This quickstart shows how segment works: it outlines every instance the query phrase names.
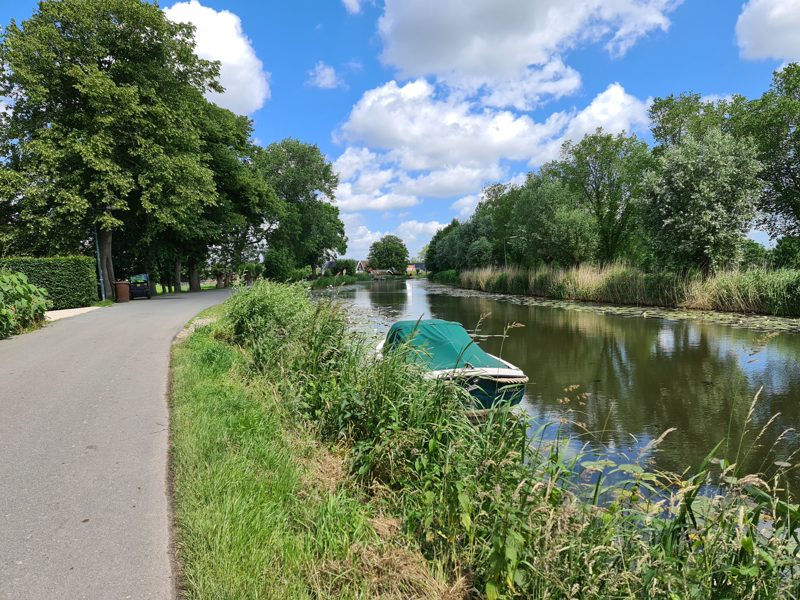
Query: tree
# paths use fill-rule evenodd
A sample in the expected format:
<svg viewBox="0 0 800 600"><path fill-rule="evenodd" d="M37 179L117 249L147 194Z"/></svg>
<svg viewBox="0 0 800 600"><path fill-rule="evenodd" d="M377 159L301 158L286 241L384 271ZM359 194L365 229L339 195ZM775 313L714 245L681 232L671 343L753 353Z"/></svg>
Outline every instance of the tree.
<svg viewBox="0 0 800 600"><path fill-rule="evenodd" d="M371 267L379 269L390 269L396 274L404 274L409 261L409 254L407 248L401 239L394 235L387 235L372 244L369 251L368 260Z"/></svg>
<svg viewBox="0 0 800 600"><path fill-rule="evenodd" d="M678 96L672 95L662 98L655 98L649 109L652 135L657 145L657 151L680 142L687 135L702 137L709 129L719 128L726 132L734 134L741 117L747 109L748 101L740 95L714 100L703 100L699 93L682 93Z"/></svg>
<svg viewBox="0 0 800 600"><path fill-rule="evenodd" d="M595 253L597 242L596 226L590 213L579 205L577 197L551 171L536 175L529 175L524 186L517 193L511 221L504 225L512 234L509 244L511 257L514 263L532 266L541 263L555 263L568 266L591 259Z"/></svg>
<svg viewBox="0 0 800 600"><path fill-rule="evenodd" d="M426 268L429 272L434 273L455 268L455 266L452 262L452 257L447 256L445 249L446 241L452 233L460 228L460 224L458 220L454 219L449 224L435 233L428 245L425 257Z"/></svg>
<svg viewBox="0 0 800 600"><path fill-rule="evenodd" d="M762 176L766 186L760 203L762 222L774 237L785 235L795 236L800 235L800 64L792 63L774 74L771 88L759 99L753 102L745 117L744 133L753 137L758 147L760 160L764 168Z"/></svg>
<svg viewBox="0 0 800 600"><path fill-rule="evenodd" d="M771 265L775 268L800 269L800 237L795 237L788 236L780 238L775 247L771 252Z"/></svg>
<svg viewBox="0 0 800 600"><path fill-rule="evenodd" d="M325 260L345 252L347 241L337 207L331 204L335 197L338 179L331 163L327 161L317 146L304 143L290 138L271 145L256 155L256 164L265 179L285 205L277 227L271 239L272 243L290 248L298 265L308 265L314 270Z"/></svg>
<svg viewBox="0 0 800 600"><path fill-rule="evenodd" d="M658 159L658 169L647 176L646 187L647 199L646 218L653 235L654 253L665 265L681 268L699 267L704 273L734 266L739 263L745 234L748 230L754 215L755 207L762 185L758 177L760 167L753 144L747 140L738 140L714 127L699 139L690 134L684 136L681 142L668 148Z"/></svg>
<svg viewBox="0 0 800 600"><path fill-rule="evenodd" d="M191 225L191 218L216 199L211 171L203 164L202 144L196 118L204 90L222 90L217 82L218 65L198 58L194 51L193 27L168 21L159 7L144 0L47 0L40 2L37 12L20 26L12 21L4 32L0 47L0 95L10 98L14 108L3 123L3 161L7 167L22 175L13 197L18 199L20 224L39 239L58 238L65 245L79 246L89 237L95 224L99 230L101 262L108 295L114 278L112 254L113 232L124 226L124 217L137 211L180 232Z"/></svg>
<svg viewBox="0 0 800 600"><path fill-rule="evenodd" d="M478 268L487 266L491 263L492 257L492 245L487 238L482 236L470 244L467 251L467 266L470 268Z"/></svg>
<svg viewBox="0 0 800 600"><path fill-rule="evenodd" d="M594 134L585 136L578 144L569 141L565 142L561 151L561 160L547 166L546 171L553 171L576 194L580 204L592 214L596 222L598 235L597 259L605 263L621 257L633 229L636 206L641 196L641 186L645 172L651 167L652 159L647 144L632 135L621 133L617 135L608 134L599 129Z"/></svg>

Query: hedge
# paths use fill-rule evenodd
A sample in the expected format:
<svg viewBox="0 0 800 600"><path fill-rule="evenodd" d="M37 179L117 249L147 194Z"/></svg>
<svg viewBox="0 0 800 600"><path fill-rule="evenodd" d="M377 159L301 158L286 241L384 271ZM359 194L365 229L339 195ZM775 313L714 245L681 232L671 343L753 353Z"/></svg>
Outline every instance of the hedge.
<svg viewBox="0 0 800 600"><path fill-rule="evenodd" d="M64 257L47 257L43 258L21 257L0 258L0 270L5 270L24 273L27 277L29 282L46 290L53 304L52 309L61 309L88 306L97 301L97 281L94 258L84 256L66 256Z"/></svg>

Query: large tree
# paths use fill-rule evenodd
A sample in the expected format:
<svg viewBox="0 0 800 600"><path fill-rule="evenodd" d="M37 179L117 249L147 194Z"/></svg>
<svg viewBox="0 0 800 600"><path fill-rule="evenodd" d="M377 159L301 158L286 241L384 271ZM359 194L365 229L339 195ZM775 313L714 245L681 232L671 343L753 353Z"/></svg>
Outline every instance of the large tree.
<svg viewBox="0 0 800 600"><path fill-rule="evenodd" d="M644 175L652 163L652 158L647 144L633 135L605 133L600 128L594 133L586 136L578 143L567 141L562 147L560 160L547 166L546 171L553 171L576 194L580 204L590 211L596 221L598 238L597 257L601 262L612 261L622 256L634 228L636 206L641 196L641 187Z"/></svg>
<svg viewBox="0 0 800 600"><path fill-rule="evenodd" d="M99 229L101 260L107 294L113 279L112 236L132 213L139 212L179 233L192 225L192 217L217 199L212 174L203 161L202 142L197 120L204 90L221 90L217 82L218 65L199 59L194 51L193 27L168 21L158 6L144 0L44 0L31 18L19 25L12 21L4 31L0 45L0 94L10 98L13 107L3 129L5 160L5 166L23 175L13 197L19 205L19 224L40 238L71 236L74 245L89 237L94 225Z"/></svg>
<svg viewBox="0 0 800 600"><path fill-rule="evenodd" d="M759 99L753 102L746 114L744 132L756 141L764 170L762 174L765 186L760 205L763 223L774 237L785 235L800 236L800 64L792 63L774 74L771 88Z"/></svg>
<svg viewBox="0 0 800 600"><path fill-rule="evenodd" d="M387 235L372 244L369 251L368 261L371 267L379 269L390 269L396 274L404 274L409 261L409 255L408 250L403 241L398 237L394 235Z"/></svg>
<svg viewBox="0 0 800 600"><path fill-rule="evenodd" d="M762 184L758 177L760 167L753 144L748 139L738 139L713 127L698 139L691 134L683 137L680 143L670 146L658 159L657 169L648 175L646 186L647 199L646 220L652 232L655 254L668 266L680 268L699 268L704 272L733 267L739 264L745 234L749 230Z"/></svg>
<svg viewBox="0 0 800 600"><path fill-rule="evenodd" d="M256 165L284 205L277 228L271 239L273 244L288 248L292 251L296 264L309 266L315 269L325 260L346 251L346 239L338 208L332 204L338 184L338 177L317 146L289 138L271 145L256 155Z"/></svg>

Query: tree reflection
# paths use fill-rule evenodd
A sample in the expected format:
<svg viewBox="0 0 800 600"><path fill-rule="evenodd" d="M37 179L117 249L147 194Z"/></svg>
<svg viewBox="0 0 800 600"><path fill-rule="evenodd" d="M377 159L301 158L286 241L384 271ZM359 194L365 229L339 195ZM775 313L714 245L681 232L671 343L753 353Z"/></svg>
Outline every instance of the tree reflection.
<svg viewBox="0 0 800 600"><path fill-rule="evenodd" d="M629 317L495 301L484 296L468 297L429 296L432 316L459 321L471 329L485 313L492 314L482 322L482 333L499 336L507 323L520 322L527 327L513 330L503 346L504 357L524 370L532 380L527 391L527 404L535 419L546 420L556 415L569 420L571 433L580 434L599 446L609 445L635 455L646 443L671 427L678 429L666 438L655 457L658 467L678 472L699 464L717 443L723 440L730 459L735 458L747 415L756 392L763 386L762 396L751 417L750 433L744 436L744 448L751 446L758 431L774 417L768 431L740 465L748 472L758 472L790 454L800 441L797 434L787 435L772 452L769 445L785 430L800 425L800 335L786 334L764 341L763 333L710 323ZM579 400L564 401L566 387L573 385L591 394L584 404ZM480 345L490 353L500 353L500 337L481 338Z"/></svg>

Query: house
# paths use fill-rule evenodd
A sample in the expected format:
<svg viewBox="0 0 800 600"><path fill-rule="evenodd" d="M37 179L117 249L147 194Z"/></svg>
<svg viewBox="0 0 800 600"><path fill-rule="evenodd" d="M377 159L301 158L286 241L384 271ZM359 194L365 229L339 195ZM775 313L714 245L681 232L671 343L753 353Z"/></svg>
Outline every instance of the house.
<svg viewBox="0 0 800 600"><path fill-rule="evenodd" d="M356 270L355 268L356 273L365 273L369 271L369 266L368 261L364 260L359 260L356 264Z"/></svg>
<svg viewBox="0 0 800 600"><path fill-rule="evenodd" d="M408 264L406 268L406 274L409 276L414 276L416 273L416 269L415 264Z"/></svg>
<svg viewBox="0 0 800 600"><path fill-rule="evenodd" d="M418 262L414 263L415 272L422 272L426 271L425 264L424 262Z"/></svg>

